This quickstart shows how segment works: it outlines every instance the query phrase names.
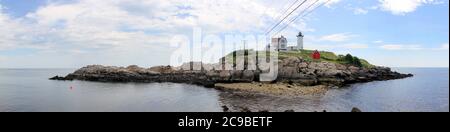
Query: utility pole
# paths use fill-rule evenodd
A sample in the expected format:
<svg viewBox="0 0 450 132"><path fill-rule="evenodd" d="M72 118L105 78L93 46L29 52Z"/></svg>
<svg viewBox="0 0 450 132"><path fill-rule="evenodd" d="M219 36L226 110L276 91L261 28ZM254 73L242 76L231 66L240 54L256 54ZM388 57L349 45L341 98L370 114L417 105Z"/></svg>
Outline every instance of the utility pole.
<svg viewBox="0 0 450 132"><path fill-rule="evenodd" d="M248 54L248 53L246 45L247 41L248 40L243 40L244 48L244 70L247 70L248 60L247 61L248 57L247 58Z"/></svg>
<svg viewBox="0 0 450 132"><path fill-rule="evenodd" d="M247 40L243 40L243 50L246 50L248 48L246 46Z"/></svg>

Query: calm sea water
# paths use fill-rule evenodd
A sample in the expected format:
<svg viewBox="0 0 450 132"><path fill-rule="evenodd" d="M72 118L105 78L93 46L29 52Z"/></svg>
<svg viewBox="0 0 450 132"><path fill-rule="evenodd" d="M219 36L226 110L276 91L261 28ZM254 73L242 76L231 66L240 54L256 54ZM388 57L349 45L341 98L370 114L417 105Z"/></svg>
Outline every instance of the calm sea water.
<svg viewBox="0 0 450 132"><path fill-rule="evenodd" d="M212 112L221 111L221 105L237 108L246 107L257 110L283 111L289 109L293 109L297 111L350 111L352 107L357 107L365 111L449 111L449 68L401 68L397 71L405 73L413 73L416 77L398 80L357 84L345 88L330 90L326 95L296 98L264 97L266 96L236 97L236 93L224 92L192 85L167 83L153 83L149 84L131 83L103 83L79 81L53 81L46 79L56 75L65 75L73 71L73 69L0 69L0 111L39 111L118 111L181 112Z"/></svg>

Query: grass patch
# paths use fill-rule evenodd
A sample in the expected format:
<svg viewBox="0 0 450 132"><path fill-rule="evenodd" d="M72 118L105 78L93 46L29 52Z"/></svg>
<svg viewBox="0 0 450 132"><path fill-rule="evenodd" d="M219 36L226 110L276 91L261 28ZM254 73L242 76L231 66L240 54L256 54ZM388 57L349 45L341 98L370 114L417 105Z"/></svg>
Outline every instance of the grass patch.
<svg viewBox="0 0 450 132"><path fill-rule="evenodd" d="M371 64L366 60L356 57L349 54L345 55L336 55L335 53L326 51L319 51L321 55L321 56L320 60L313 60L312 56L313 50L295 50L293 51L279 52L278 56L279 60L283 60L288 58L291 57L300 57L307 61L310 61L328 62L346 65L353 65L355 66L369 68L373 67L375 66ZM250 58L256 58L256 54L259 52L264 52L266 51L245 50L238 50L240 51L235 51L231 53L226 56L227 57L225 61L228 63L235 63L232 58L236 58L236 56L245 56L245 59Z"/></svg>

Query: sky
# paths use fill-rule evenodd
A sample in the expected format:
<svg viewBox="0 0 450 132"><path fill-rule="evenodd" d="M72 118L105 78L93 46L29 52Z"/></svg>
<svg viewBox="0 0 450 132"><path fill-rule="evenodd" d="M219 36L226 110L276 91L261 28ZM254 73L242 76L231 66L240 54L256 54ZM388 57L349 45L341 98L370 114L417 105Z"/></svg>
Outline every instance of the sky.
<svg viewBox="0 0 450 132"><path fill-rule="evenodd" d="M194 28L200 28L203 34L211 34L222 36L229 34L264 34L274 25L281 20L284 12L290 12L293 8L289 8L294 2L298 4L305 0L0 0L0 68L76 68L92 64L123 66L136 64L145 67L170 64L170 58L176 48L169 45L173 36L180 35L192 36ZM342 54L348 53L363 58L376 65L394 67L449 67L449 0L316 0L306 0L305 4L290 16L287 20L293 19L299 11L312 12L290 23L282 22L281 27L287 24L287 28L279 33L271 32L270 35L277 36L282 35L288 38L289 45L295 45L297 32L302 31L305 36L305 48L330 51ZM311 4L318 9L306 8ZM278 27L274 31L282 29Z"/></svg>

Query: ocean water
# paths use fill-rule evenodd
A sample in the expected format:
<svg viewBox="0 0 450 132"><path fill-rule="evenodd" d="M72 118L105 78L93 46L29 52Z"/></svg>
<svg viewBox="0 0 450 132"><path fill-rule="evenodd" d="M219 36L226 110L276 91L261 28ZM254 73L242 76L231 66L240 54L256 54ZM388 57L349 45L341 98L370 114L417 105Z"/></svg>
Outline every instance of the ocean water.
<svg viewBox="0 0 450 132"><path fill-rule="evenodd" d="M168 83L152 83L148 84L138 83L104 83L80 81L52 81L47 78L57 75L65 75L74 71L74 69L0 69L0 111L13 112L61 112L81 111L86 112L108 112L112 111L137 112L220 112L223 105L237 109L247 107L253 110L259 110L282 111L290 109L297 111L350 111L352 107L357 107L364 111L384 111L389 112L406 111L438 111L449 112L449 68L398 68L397 71L405 73L413 73L416 77L404 79L356 84L340 89L332 89L324 95L293 98L287 98L264 96L238 96L240 93L225 92L193 85Z"/></svg>
<svg viewBox="0 0 450 132"><path fill-rule="evenodd" d="M168 83L153 83L149 84L129 83L103 83L80 81L58 81L48 80L48 78L57 75L65 75L74 71L74 69L16 69L8 70L4 69L0 71L0 111L29 112L76 112L78 111L85 112L161 112L165 111L172 112L200 112L221 111L219 104L217 101L218 95L218 91L197 86L191 85Z"/></svg>
<svg viewBox="0 0 450 132"><path fill-rule="evenodd" d="M442 112L449 112L449 68L398 68L394 70L404 73L413 73L415 77L398 80L373 82L361 84L356 84L346 88L333 90L322 99L328 108L335 106L342 106L334 108L340 108L335 111L340 111L351 106L355 106L366 111L373 111L377 112L384 111L407 112L427 112L431 111Z"/></svg>

